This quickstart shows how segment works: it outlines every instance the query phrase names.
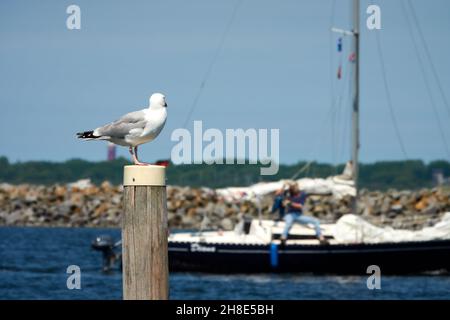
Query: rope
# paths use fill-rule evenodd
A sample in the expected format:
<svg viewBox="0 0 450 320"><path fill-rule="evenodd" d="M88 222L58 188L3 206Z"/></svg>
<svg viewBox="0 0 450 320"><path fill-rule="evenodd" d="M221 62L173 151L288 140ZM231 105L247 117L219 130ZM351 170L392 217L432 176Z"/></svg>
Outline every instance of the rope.
<svg viewBox="0 0 450 320"><path fill-rule="evenodd" d="M329 25L329 40L330 48L329 52L330 76L330 105L333 106L335 102L335 92L334 81L335 77L334 62L333 58L334 56L335 45L333 45L333 34L332 27L334 27L335 13L335 8L336 0L332 0L331 9ZM335 135L336 131L335 124L335 113L332 113L331 118L331 132L332 154L332 160L335 167L336 167L336 161L334 140Z"/></svg>
<svg viewBox="0 0 450 320"><path fill-rule="evenodd" d="M333 149L339 149L339 138L335 131L339 131L340 117L339 118L343 98L346 88L350 81L349 72L344 73L344 79L341 79L341 85L338 89L339 93L337 97L335 95L335 90L333 81L336 75L333 72L333 46L331 46L330 55L330 88L332 92L331 103L326 118L330 117L331 121L332 133L332 139L331 139L333 151L332 150L333 156L336 152ZM311 165L315 160L310 160L292 175L290 179L295 180L298 176L304 172L309 172ZM322 140L322 137L324 130L325 125L327 121L326 120L322 122L319 132L319 143L316 143L310 153L310 157L316 154L317 148ZM335 1L333 1L332 6L332 11L330 19L330 31L334 18L334 9ZM346 54L344 50L341 53L341 57ZM333 38L330 34L330 43L332 43Z"/></svg>
<svg viewBox="0 0 450 320"><path fill-rule="evenodd" d="M353 72L353 68L349 68L350 70L346 72L342 80L342 84L341 91L339 95L337 108L336 113L338 114L337 123L338 131L342 130L342 134L344 134L346 126L346 119L348 120L350 118L348 113L342 112L342 110L345 110L345 105L344 101L349 99L347 95L346 100L344 96L346 91L349 95L351 91L351 81ZM344 145L345 141L343 138L340 143L338 134L336 134L336 149L340 151L338 155L338 159L340 159L343 152Z"/></svg>
<svg viewBox="0 0 450 320"><path fill-rule="evenodd" d="M412 14L416 27L417 25L418 33L424 46L425 52L430 64L433 75L438 86L439 91L444 102L446 109L450 117L450 106L442 86L440 79L438 75L430 53L429 48L427 44L426 39L424 36L418 19L413 5L410 1L408 1ZM402 3L404 6L403 2Z"/></svg>
<svg viewBox="0 0 450 320"><path fill-rule="evenodd" d="M450 158L450 153L449 148L444 132L440 119L436 104L432 93L431 86L428 80L423 61L419 52L419 48L416 39L413 34L412 29L412 25L408 15L404 1L402 1L403 11L408 26L408 30L414 46L415 52L416 57L419 63L420 69L425 85L432 109L438 125L438 130L445 148L447 156ZM414 19L416 25L419 29L418 20ZM431 61L430 59L430 64L433 65ZM410 10L413 10L412 6Z"/></svg>
<svg viewBox="0 0 450 320"><path fill-rule="evenodd" d="M183 126L185 129L198 103L200 97L212 71L216 61L220 54L222 50L223 46L235 17L239 7L242 4L243 0L237 0L234 5L230 18L220 39L218 46L207 68L202 80L199 88L187 115L186 119Z"/></svg>
<svg viewBox="0 0 450 320"><path fill-rule="evenodd" d="M334 46L330 45L330 52L329 60L330 66L330 83L331 99L329 109L324 121L321 124L319 135L319 143L314 144L314 146L309 154L309 158L316 153L318 146L322 140L322 136L327 119L329 117L331 118L332 136L332 143L333 145L334 129L334 107L338 99L335 99L335 95L334 80L335 74L333 71L333 66ZM310 160L292 175L290 179L295 180L298 176L304 172L309 173L310 168L314 160ZM333 38L331 28L334 22L336 0L333 0L331 7L329 33L330 31L330 44L332 43Z"/></svg>
<svg viewBox="0 0 450 320"><path fill-rule="evenodd" d="M387 81L386 70L383 55L382 49L381 48L379 32L375 32L377 45L378 53L380 60L382 77L387 100L387 104L389 108L390 115L394 128L395 132L403 154L405 159L407 159L407 155L397 122L393 108L392 102L391 95Z"/></svg>
<svg viewBox="0 0 450 320"><path fill-rule="evenodd" d="M332 115L334 111L334 105L331 105L328 110L325 121L322 122L321 125L319 132L319 136L318 137L319 143L314 144L314 146L309 155L309 158L316 154L318 146L320 145L320 141L323 141L322 137L325 131L324 128L327 122L327 118L332 118ZM315 161L314 160L310 160L295 173L290 179L293 180L297 178L303 172L308 169L309 170L311 163ZM340 93L339 97L335 102L335 103L342 100L342 94L345 90L345 85L342 85L341 93ZM348 74L348 72L345 76L346 78L343 83L347 83Z"/></svg>
<svg viewBox="0 0 450 320"><path fill-rule="evenodd" d="M309 161L296 172L290 179L291 180L295 180L300 174L308 169L312 163L313 162L315 161L311 160Z"/></svg>
<svg viewBox="0 0 450 320"><path fill-rule="evenodd" d="M321 141L323 140L322 138L325 131L324 128L327 122L327 119L330 118L334 110L334 106L332 105L331 105L328 110L328 114L326 116L324 121L322 121L321 126L319 132L318 139L319 143L314 144L314 146L309 155L309 158L316 154L318 146L319 146ZM293 180L297 178L300 174L310 167L311 163L315 161L314 160L310 160L312 161L309 161L294 174L290 179ZM345 87L343 86L341 93L338 100L341 100L342 95L342 91L343 93ZM343 82L346 83L347 81Z"/></svg>

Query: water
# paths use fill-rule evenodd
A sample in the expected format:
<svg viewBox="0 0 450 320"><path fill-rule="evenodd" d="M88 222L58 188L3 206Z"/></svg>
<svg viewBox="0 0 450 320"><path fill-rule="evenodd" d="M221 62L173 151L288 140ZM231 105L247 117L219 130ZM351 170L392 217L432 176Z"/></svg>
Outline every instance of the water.
<svg viewBox="0 0 450 320"><path fill-rule="evenodd" d="M0 227L0 299L122 299L122 275L118 270L106 275L101 272L101 254L90 249L90 241L100 234L108 234L119 240L120 230L108 229L75 228L71 229L57 228L14 228ZM170 291L172 299L450 299L450 276L438 275L406 276L382 276L381 290L368 290L366 284L367 277L362 276L324 276L289 274L283 275L268 274L262 275L223 275L184 273L170 273ZM81 290L69 290L66 285L67 275L66 270L69 265L78 265L81 269Z"/></svg>

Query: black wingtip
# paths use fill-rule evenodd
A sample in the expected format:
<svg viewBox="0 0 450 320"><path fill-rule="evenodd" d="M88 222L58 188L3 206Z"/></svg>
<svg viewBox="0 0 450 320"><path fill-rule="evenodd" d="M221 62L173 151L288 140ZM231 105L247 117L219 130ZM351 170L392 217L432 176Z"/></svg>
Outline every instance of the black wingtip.
<svg viewBox="0 0 450 320"><path fill-rule="evenodd" d="M93 131L84 131L86 132L82 132L76 133L77 137L81 139L87 139L89 138L94 139L99 137L100 136L95 136L93 133Z"/></svg>

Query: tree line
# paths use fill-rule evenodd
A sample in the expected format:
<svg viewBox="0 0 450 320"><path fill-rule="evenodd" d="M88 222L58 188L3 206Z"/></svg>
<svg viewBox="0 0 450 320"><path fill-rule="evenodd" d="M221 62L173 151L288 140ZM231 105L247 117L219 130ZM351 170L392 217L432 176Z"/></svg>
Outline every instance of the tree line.
<svg viewBox="0 0 450 320"><path fill-rule="evenodd" d="M343 164L335 166L330 164L314 162L305 168L306 162L301 162L291 165L280 165L278 174L273 176L260 176L260 165L240 165L236 164L230 165L169 165L167 172L167 184L198 187L202 186L214 188L230 186L244 186L263 181L275 181L281 179L289 179L303 167L304 171L298 177L323 178L341 173L343 169ZM93 162L80 159L73 159L63 162L33 161L10 163L6 157L0 157L0 182L15 184L23 183L42 184L66 183L88 178L98 184L107 180L114 184L122 183L123 166L131 163L123 157L112 161ZM385 190L390 188L401 189L416 189L433 186L432 174L439 169L446 177L450 176L450 162L442 160L425 163L420 160L407 160L405 161L381 161L373 163L360 165L360 187L375 190Z"/></svg>

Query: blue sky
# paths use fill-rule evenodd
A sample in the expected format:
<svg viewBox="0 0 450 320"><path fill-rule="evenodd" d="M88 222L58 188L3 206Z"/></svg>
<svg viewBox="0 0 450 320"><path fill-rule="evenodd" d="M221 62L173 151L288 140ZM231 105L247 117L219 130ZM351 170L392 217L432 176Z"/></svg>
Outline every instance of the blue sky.
<svg viewBox="0 0 450 320"><path fill-rule="evenodd" d="M182 126L237 1L200 0L142 1L23 1L2 0L0 4L0 155L6 155L11 161L44 160L58 161L73 158L101 160L106 158L106 142L78 142L74 133L107 123L127 112L143 108L152 92L163 92L167 95L169 117L165 129L157 140L142 147L140 155L146 161L169 157L175 142L170 141L171 131ZM270 0L244 0L239 8L190 120L202 120L204 128L280 128L280 162L287 163L313 159L324 162L344 162L349 156L349 121L350 117L349 90L345 87L349 69L347 58L350 43L344 38L343 79L338 81L335 77L339 56L335 49L337 36L330 36L332 0ZM437 115L433 113L408 30L401 1L367 1L361 0L362 43L361 48L361 161L404 159L389 114L374 34L379 31L394 109L408 158L425 160L448 159L437 125L436 116L441 120L446 140L450 141L450 117L433 82L432 93L437 105ZM445 0L412 0L446 94L450 100L450 2ZM366 9L369 4L378 4L382 11L382 30L370 31L365 28ZM335 0L334 26L349 28L350 1ZM66 25L66 7L75 3L81 7L81 30L67 30ZM342 105L330 111L330 103L342 91ZM119 155L128 156L126 148L119 148ZM430 68L426 64L426 69L432 82Z"/></svg>

